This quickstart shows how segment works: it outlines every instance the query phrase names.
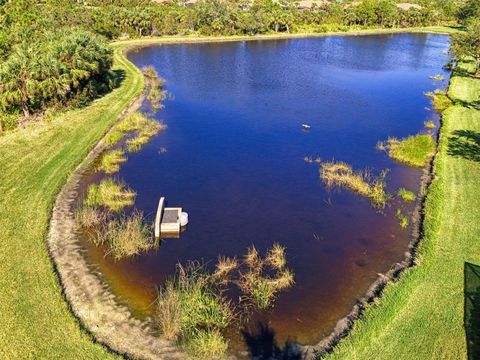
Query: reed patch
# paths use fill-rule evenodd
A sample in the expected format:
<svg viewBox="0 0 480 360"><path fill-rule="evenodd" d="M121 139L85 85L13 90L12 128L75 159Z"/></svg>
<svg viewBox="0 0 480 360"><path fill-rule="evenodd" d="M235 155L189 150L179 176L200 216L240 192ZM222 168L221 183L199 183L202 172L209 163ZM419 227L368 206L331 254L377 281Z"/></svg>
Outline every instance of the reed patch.
<svg viewBox="0 0 480 360"><path fill-rule="evenodd" d="M397 161L414 167L424 167L427 162L434 154L436 145L435 142L431 136L427 134L417 134L419 135L410 136L404 139L398 139L394 137L391 137L382 143L381 147L386 150L390 157ZM377 149L379 149L379 145L377 143Z"/></svg>
<svg viewBox="0 0 480 360"><path fill-rule="evenodd" d="M387 202L391 199L391 195L386 192L385 187L385 178L387 174L386 170L382 171L378 177L374 177L367 171L354 171L351 166L343 162L323 162L320 167L320 177L327 187L345 187L369 199L374 207L380 208L384 208Z"/></svg>
<svg viewBox="0 0 480 360"><path fill-rule="evenodd" d="M133 205L136 195L134 191L129 188L122 182L117 182L110 178L108 178L101 181L100 184L91 184L88 188L86 197L84 203L87 206L102 206L112 211L117 212L129 206Z"/></svg>
<svg viewBox="0 0 480 360"><path fill-rule="evenodd" d="M434 90L436 91L431 92L427 92L425 95L431 99L433 106L434 110L438 113L442 112L453 104L452 100L449 98L446 92L439 89Z"/></svg>
<svg viewBox="0 0 480 360"><path fill-rule="evenodd" d="M114 149L116 150L111 150L104 153L101 158L97 167L97 171L101 171L107 174L112 174L118 172L121 164L127 161L124 151L120 149Z"/></svg>

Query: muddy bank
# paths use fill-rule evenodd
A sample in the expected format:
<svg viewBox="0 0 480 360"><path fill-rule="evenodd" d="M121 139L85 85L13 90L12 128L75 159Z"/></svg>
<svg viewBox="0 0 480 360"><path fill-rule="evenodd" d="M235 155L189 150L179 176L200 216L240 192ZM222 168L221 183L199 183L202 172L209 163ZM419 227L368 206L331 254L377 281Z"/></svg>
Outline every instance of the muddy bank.
<svg viewBox="0 0 480 360"><path fill-rule="evenodd" d="M119 304L102 278L87 262L84 256L84 250L79 241L77 234L78 230L75 217L75 209L78 202L78 193L79 183L84 173L94 161L106 148L102 139L69 178L57 197L52 215L48 237L48 249L61 283L64 295L74 315L90 333L92 337L113 352L135 358L152 359L182 359L186 356L180 352L176 344L157 336L153 322L149 319L142 321L134 318L127 307ZM146 95L142 94L122 113L118 120L123 119L126 115L139 109Z"/></svg>

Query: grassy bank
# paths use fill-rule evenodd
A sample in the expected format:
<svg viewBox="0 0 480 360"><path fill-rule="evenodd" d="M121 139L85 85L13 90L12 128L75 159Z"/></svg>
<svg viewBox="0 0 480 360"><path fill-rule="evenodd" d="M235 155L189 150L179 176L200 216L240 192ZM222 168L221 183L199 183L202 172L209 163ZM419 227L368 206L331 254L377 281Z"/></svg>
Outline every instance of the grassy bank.
<svg viewBox="0 0 480 360"><path fill-rule="evenodd" d="M124 71L125 78L121 87L85 108L61 114L49 122L32 125L24 129L18 129L0 138L0 243L0 286L2 293L0 300L0 323L2 327L0 334L0 358L11 359L44 358L71 358L84 359L113 357L106 350L94 343L73 318L61 294L61 290L51 262L48 256L45 241L49 219L55 196L69 175L115 121L119 115L143 89L143 78L139 70L122 57L118 48L115 55L115 66Z"/></svg>
<svg viewBox="0 0 480 360"><path fill-rule="evenodd" d="M480 264L480 248L477 243L480 236L480 154L480 111L468 104L480 100L480 79L456 76L452 80L448 95L459 102L444 112L439 151L435 163L435 177L426 199L425 234L418 251L418 266L407 271L400 280L388 287L376 305L368 308L363 319L357 322L350 336L341 342L329 359L463 359L467 356L464 325L464 281L463 270L465 261Z"/></svg>

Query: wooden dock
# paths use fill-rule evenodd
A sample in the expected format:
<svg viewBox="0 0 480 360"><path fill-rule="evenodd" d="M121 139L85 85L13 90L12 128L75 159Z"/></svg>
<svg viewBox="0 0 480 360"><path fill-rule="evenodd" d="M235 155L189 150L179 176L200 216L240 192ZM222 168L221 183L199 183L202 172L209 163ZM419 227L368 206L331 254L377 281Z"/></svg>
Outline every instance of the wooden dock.
<svg viewBox="0 0 480 360"><path fill-rule="evenodd" d="M155 219L154 229L155 237L158 238L171 235L173 237L177 237L180 233L181 228L180 221L180 216L182 212L182 208L177 207L167 208L165 206L165 198L161 196L159 202Z"/></svg>

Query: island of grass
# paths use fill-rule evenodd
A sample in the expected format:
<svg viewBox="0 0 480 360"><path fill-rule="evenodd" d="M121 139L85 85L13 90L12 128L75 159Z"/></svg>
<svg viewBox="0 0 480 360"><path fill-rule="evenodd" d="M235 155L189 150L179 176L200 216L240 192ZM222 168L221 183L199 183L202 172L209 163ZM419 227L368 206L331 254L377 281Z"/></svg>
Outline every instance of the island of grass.
<svg viewBox="0 0 480 360"><path fill-rule="evenodd" d="M429 159L432 157L435 151L435 142L431 136L427 134L417 134L419 135L410 136L404 139L390 138L384 143L376 146L378 148L387 150L389 156L399 162L415 167L424 167Z"/></svg>

